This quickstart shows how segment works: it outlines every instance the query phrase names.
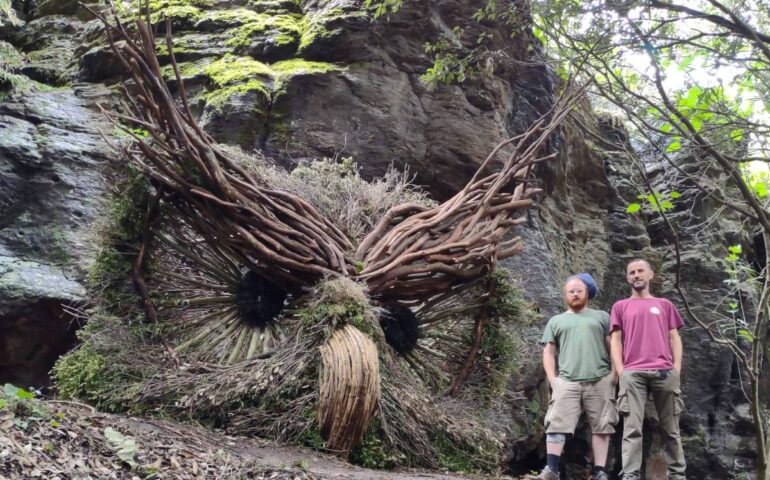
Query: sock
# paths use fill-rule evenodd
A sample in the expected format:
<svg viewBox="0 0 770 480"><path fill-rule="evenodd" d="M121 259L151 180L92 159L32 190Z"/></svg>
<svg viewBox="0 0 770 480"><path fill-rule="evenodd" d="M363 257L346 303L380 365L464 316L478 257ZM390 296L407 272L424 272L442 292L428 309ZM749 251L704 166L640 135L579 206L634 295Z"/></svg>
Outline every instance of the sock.
<svg viewBox="0 0 770 480"><path fill-rule="evenodd" d="M592 470L592 474L595 475L606 470L604 466L597 466L595 465Z"/></svg>
<svg viewBox="0 0 770 480"><path fill-rule="evenodd" d="M547 465L549 469L555 472L559 472L559 467L560 457L559 455L551 454L547 454Z"/></svg>

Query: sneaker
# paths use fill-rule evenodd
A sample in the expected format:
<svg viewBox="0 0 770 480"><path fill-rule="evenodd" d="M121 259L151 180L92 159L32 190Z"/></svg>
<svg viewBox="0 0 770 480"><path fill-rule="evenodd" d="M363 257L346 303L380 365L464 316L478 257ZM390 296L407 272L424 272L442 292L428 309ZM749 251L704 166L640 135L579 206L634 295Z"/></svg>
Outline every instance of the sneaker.
<svg viewBox="0 0 770 480"><path fill-rule="evenodd" d="M559 473L552 470L547 466L546 466L536 478L536 480L559 480Z"/></svg>
<svg viewBox="0 0 770 480"><path fill-rule="evenodd" d="M591 476L591 480L609 480L609 477L606 471L599 471Z"/></svg>
<svg viewBox="0 0 770 480"><path fill-rule="evenodd" d="M621 480L640 480L640 478L639 474L633 473L631 474L627 474L621 475Z"/></svg>

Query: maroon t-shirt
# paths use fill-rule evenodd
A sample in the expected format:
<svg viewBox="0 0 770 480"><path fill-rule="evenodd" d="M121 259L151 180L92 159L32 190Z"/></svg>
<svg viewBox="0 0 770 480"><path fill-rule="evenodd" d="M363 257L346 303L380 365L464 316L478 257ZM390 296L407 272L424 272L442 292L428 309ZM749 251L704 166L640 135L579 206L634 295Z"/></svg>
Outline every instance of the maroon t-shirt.
<svg viewBox="0 0 770 480"><path fill-rule="evenodd" d="M623 334L623 361L624 369L633 370L667 370L673 368L673 355L670 347L669 334L670 329L678 329L683 326L683 322L676 308L668 299L653 297L651 298L630 298L619 301L612 306L610 327L611 331L620 329Z"/></svg>

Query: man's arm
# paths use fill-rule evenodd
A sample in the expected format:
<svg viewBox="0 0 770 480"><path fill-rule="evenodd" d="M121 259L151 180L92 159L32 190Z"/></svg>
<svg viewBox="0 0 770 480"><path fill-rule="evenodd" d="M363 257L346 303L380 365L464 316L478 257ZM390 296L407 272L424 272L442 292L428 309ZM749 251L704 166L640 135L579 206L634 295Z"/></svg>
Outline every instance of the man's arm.
<svg viewBox="0 0 770 480"><path fill-rule="evenodd" d="M613 383L617 383L618 377L617 370L615 366L615 362L612 355L611 338L611 334L605 337L606 348L609 353L610 351L611 368L611 372L613 376Z"/></svg>
<svg viewBox="0 0 770 480"><path fill-rule="evenodd" d="M669 330L669 340L671 349L673 356L674 367L679 374L681 372L682 364L682 360L683 350L681 338L678 329L674 328L674 329Z"/></svg>
<svg viewBox="0 0 770 480"><path fill-rule="evenodd" d="M623 362L622 330L616 329L611 332L610 349L611 356L613 367L617 375L621 375L624 369Z"/></svg>
<svg viewBox="0 0 770 480"><path fill-rule="evenodd" d="M555 342L549 342L545 344L543 351L543 365L549 384L552 384L554 379L557 375L556 365L557 349Z"/></svg>

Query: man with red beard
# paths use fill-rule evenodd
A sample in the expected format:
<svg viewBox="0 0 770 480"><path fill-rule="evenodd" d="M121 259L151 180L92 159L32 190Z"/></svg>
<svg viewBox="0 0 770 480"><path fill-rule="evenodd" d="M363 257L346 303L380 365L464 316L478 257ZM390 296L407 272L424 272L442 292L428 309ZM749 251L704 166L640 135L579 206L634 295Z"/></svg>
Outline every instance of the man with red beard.
<svg viewBox="0 0 770 480"><path fill-rule="evenodd" d="M622 479L627 480L639 480L641 471L643 443L642 431L647 397L651 394L657 411L662 432L669 480L685 480L685 459L679 431L679 417L683 407L680 386L680 373L682 365L682 344L679 332L683 322L676 308L669 300L652 296L649 288L654 272L647 260L633 260L627 266L627 281L632 288L630 297L614 304L611 315L611 354L619 375L618 409L625 419L622 444Z"/></svg>
<svg viewBox="0 0 770 480"><path fill-rule="evenodd" d="M543 356L543 366L553 392L545 418L547 457L547 465L536 479L541 480L558 480L560 458L567 435L573 434L581 414L585 412L592 431L592 445L595 465L592 474L593 480L604 480L608 479L605 468L610 436L614 431L614 424L617 420L617 412L613 403L615 388L615 378L609 351L609 333L610 317L606 312L589 308L587 302L597 294L597 287L590 274L578 274L567 279L563 290L564 300L568 307L567 311L551 318L547 324L541 341L544 345Z"/></svg>

